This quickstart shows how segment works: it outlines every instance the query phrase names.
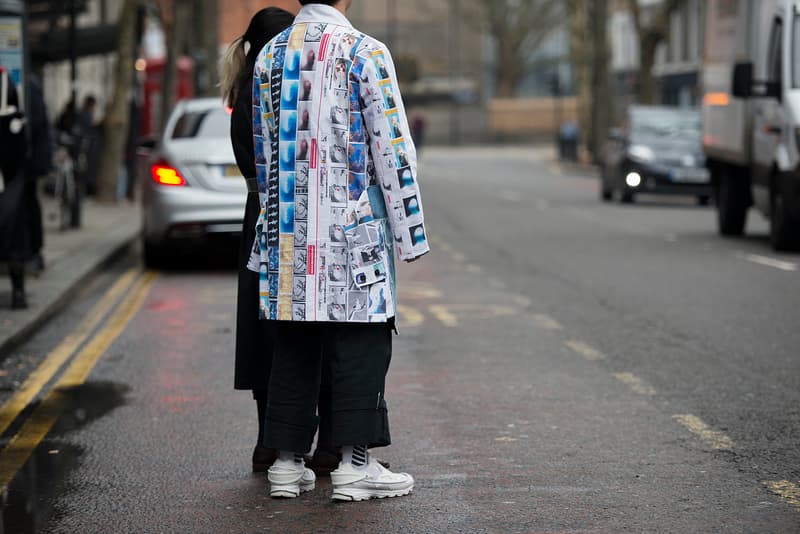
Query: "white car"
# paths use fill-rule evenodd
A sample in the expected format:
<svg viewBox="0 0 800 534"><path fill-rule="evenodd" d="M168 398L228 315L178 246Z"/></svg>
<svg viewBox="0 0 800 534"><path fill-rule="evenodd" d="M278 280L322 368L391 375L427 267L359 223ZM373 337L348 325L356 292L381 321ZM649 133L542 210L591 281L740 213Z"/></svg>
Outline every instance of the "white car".
<svg viewBox="0 0 800 534"><path fill-rule="evenodd" d="M235 236L241 233L247 195L247 185L236 164L230 137L230 110L226 109L219 97L179 101L169 118L162 138L150 159L148 179L142 180L143 224L142 232L145 264L149 267L157 266L163 262L166 256L182 245L194 246L206 244L211 238L221 236Z"/></svg>

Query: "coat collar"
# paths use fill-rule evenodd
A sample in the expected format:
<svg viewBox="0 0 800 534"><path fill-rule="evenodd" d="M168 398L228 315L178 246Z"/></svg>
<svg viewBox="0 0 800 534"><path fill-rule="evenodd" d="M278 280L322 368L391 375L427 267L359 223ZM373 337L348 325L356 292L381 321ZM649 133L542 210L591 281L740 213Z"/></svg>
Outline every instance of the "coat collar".
<svg viewBox="0 0 800 534"><path fill-rule="evenodd" d="M295 18L295 24L300 23L330 23L346 27L353 28L352 24L342 12L330 5L314 3L303 6Z"/></svg>

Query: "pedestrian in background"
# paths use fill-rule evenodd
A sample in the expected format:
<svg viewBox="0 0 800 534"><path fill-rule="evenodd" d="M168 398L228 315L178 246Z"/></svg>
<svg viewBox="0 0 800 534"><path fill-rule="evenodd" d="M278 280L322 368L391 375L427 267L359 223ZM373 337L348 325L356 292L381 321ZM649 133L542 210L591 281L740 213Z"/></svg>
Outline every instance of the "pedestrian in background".
<svg viewBox="0 0 800 534"><path fill-rule="evenodd" d="M27 146L25 127L25 118L20 109L20 102L17 89L7 72L0 65L0 261L8 262L12 289L11 309L23 309L27 307L27 300L25 292L25 263L33 258L35 253L30 233L31 227L29 216L29 190L31 185L25 174Z"/></svg>
<svg viewBox="0 0 800 534"><path fill-rule="evenodd" d="M27 197L32 245L33 250L36 251L35 258L36 268L41 271L45 266L43 254L44 238L42 212L38 194L39 190L38 183L40 179L49 175L53 170L53 136L51 127L48 119L47 110L40 82L36 74L30 74L28 78L30 101L30 108L27 113L28 119L27 127L30 134L30 148L27 160L26 175L31 183L27 189Z"/></svg>
<svg viewBox="0 0 800 534"><path fill-rule="evenodd" d="M258 148L256 174L262 204L249 269L260 273L260 317L274 323L275 334L264 438L268 447L279 450L279 457L269 469L270 496L294 498L315 487L314 473L306 468L303 455L309 451L318 425L317 402L326 359L331 370L331 445L341 449L342 460L331 474L334 500L354 501L408 495L415 483L407 473L392 473L369 455L368 448L391 444L384 387L392 350L392 332L396 310L394 248L403 261L414 261L429 251L417 178L416 154L390 53L384 45L354 29L345 14L353 0L304 1L293 26L274 38L257 57L254 74L255 113L254 146ZM298 129L305 112L310 111L308 129ZM399 129L393 130L389 117L398 117Z"/></svg>
<svg viewBox="0 0 800 534"><path fill-rule="evenodd" d="M246 266L251 254L255 235L255 227L260 211L253 142L253 71L256 58L264 45L293 22L294 15L282 9L272 7L261 10L254 15L244 35L231 43L220 63L220 84L223 97L228 107L232 109L230 134L237 165L247 182L248 193L240 246L239 261L234 383L236 390L252 390L257 407L258 421L258 436L252 459L253 472L266 472L277 456L276 451L268 449L264 444L264 426L271 365L274 325L258 319L258 274L248 270Z"/></svg>

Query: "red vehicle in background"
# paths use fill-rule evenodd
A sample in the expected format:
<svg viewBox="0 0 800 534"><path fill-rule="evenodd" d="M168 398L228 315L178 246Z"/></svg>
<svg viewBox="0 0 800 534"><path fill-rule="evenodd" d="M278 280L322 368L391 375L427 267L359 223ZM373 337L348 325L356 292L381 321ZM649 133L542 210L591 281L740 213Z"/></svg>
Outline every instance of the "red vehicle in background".
<svg viewBox="0 0 800 534"><path fill-rule="evenodd" d="M141 139L154 139L160 136L166 118L161 117L161 108L163 97L164 73L166 61L162 59L148 59L144 70L143 97L140 135ZM180 57L177 62L177 73L175 101L185 100L193 98L195 93L194 82L194 63L192 59L187 57Z"/></svg>

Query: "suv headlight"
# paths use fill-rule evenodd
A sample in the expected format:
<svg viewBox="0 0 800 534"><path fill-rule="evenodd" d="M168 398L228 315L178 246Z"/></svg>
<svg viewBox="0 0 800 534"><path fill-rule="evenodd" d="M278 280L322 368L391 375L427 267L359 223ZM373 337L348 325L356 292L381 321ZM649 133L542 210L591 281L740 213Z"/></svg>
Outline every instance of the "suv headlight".
<svg viewBox="0 0 800 534"><path fill-rule="evenodd" d="M639 145L633 144L628 149L628 154L631 159L633 159L644 162L652 162L655 158L655 153L650 147L643 145Z"/></svg>

